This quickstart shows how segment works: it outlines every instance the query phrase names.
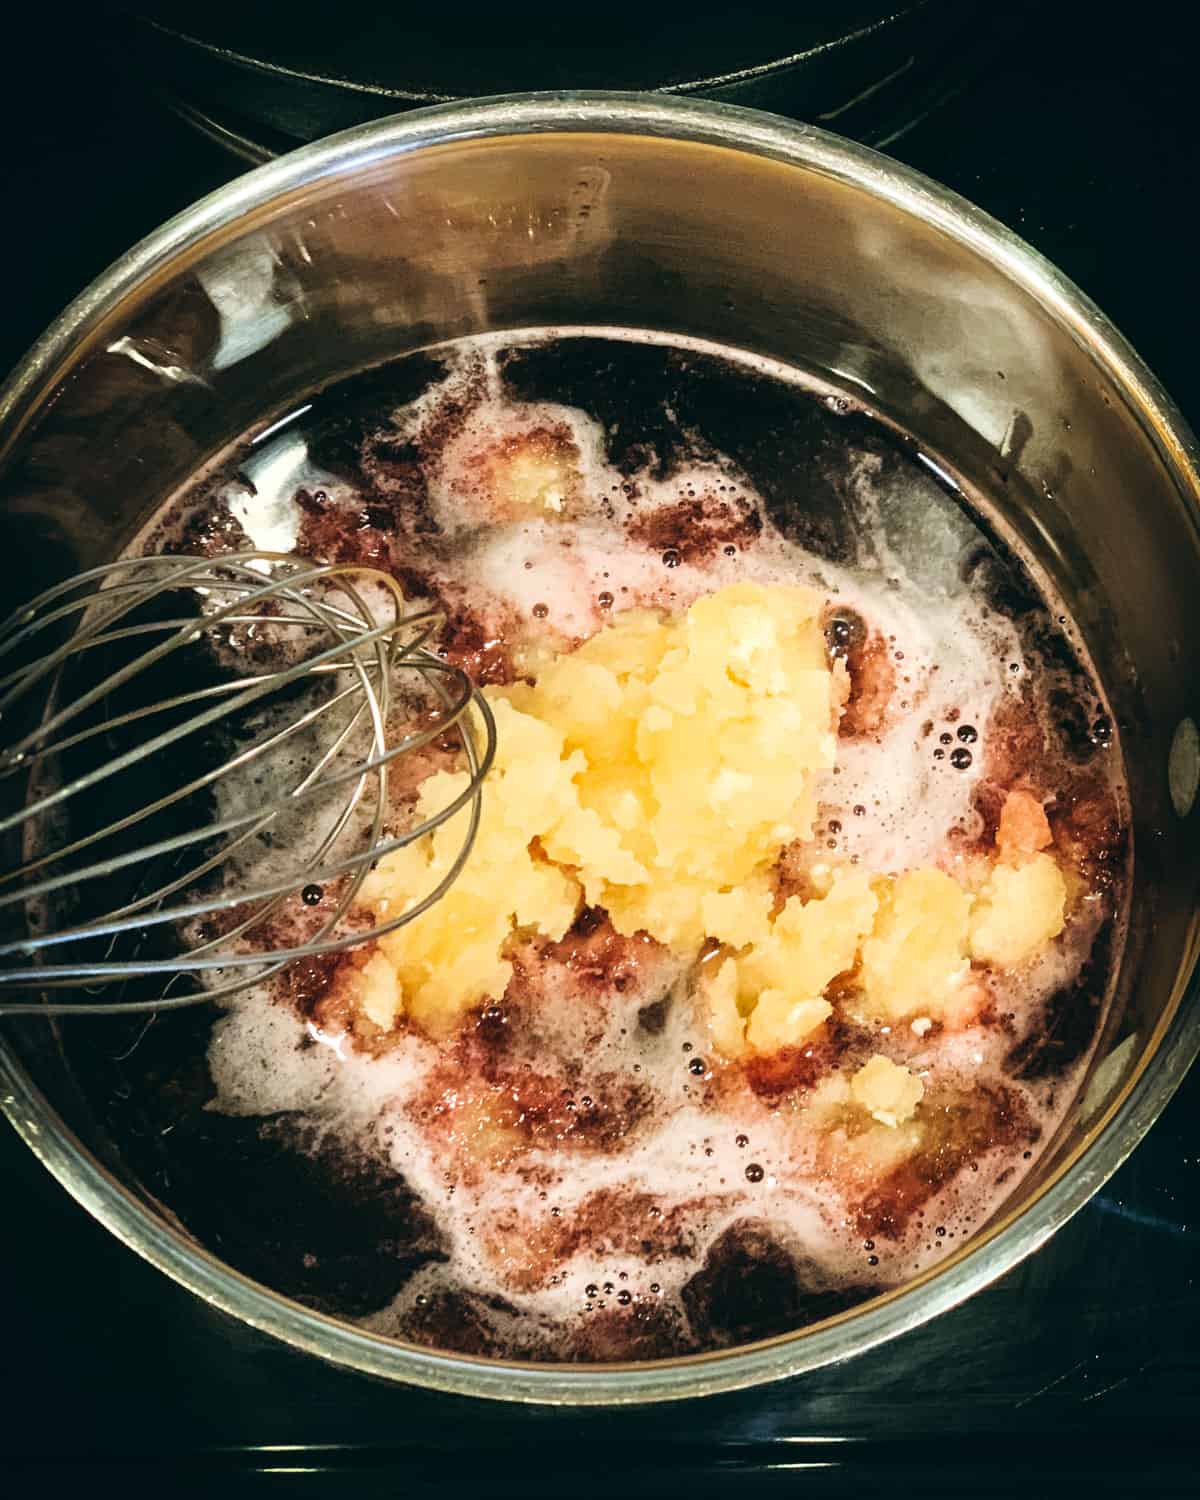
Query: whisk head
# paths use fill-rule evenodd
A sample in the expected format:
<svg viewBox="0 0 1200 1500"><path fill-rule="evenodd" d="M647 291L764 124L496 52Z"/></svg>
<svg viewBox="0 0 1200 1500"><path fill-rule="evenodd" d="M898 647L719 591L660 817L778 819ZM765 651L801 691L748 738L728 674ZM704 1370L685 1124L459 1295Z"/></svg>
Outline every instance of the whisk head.
<svg viewBox="0 0 1200 1500"><path fill-rule="evenodd" d="M0 625L0 839L6 855L0 881L0 1014L120 1013L172 1008L218 998L266 979L291 963L343 951L411 922L445 893L470 854L480 815L480 788L495 750L495 720L468 675L430 647L443 620L436 610L413 610L390 575L357 565L325 564L261 550L216 557L169 555L117 560L52 587ZM365 924L354 900L372 865L465 809L463 842L450 868L419 902L384 923ZM466 788L434 817L414 823L396 789L397 762L436 745L442 755L456 750L469 773ZM4 992L43 991L10 1003ZM64 988L78 993L67 1001L46 996Z"/></svg>

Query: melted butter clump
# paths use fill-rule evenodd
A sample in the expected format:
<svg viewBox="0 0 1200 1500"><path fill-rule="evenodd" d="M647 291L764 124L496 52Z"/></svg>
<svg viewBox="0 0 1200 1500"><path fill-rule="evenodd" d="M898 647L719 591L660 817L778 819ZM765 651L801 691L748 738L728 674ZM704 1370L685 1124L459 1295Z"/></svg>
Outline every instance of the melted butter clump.
<svg viewBox="0 0 1200 1500"><path fill-rule="evenodd" d="M484 462L487 470L487 491L506 513L517 517L524 511L560 516L577 506L582 481L578 466L579 453L565 436L545 428L538 429L500 444L488 452Z"/></svg>
<svg viewBox="0 0 1200 1500"><path fill-rule="evenodd" d="M850 868L836 873L825 896L805 901L792 896L772 921L768 916L772 898L766 889L747 889L704 903L710 936L740 951L725 960L705 989L714 1043L726 1057L772 1052L801 1041L816 1031L832 1013L833 1006L821 996L833 979L854 967L861 941L871 930L878 904L868 876Z"/></svg>
<svg viewBox="0 0 1200 1500"><path fill-rule="evenodd" d="M715 1049L728 1059L777 1051L813 1038L833 1014L832 982L852 1017L891 1022L917 1017L955 1027L972 1024L985 998L971 963L1006 968L1025 962L1063 929L1067 887L1046 843L1045 813L1026 792L1014 792L1002 821L997 862L985 861L970 889L932 867L885 877L849 866L825 871L814 896L779 902L773 871L783 846L812 839L818 781L834 764L844 680L829 665L821 622L823 598L803 587L739 583L703 598L677 619L631 610L572 652L541 661L535 681L486 690L498 723L498 756L484 788L478 837L468 862L441 902L382 940L357 979L360 1012L383 1031L405 1016L432 1035L445 1034L484 999L501 997L513 975L507 947L517 933L560 940L584 904L605 908L619 933L646 933L688 958L715 942L721 961L705 966L699 994ZM359 902L384 921L416 903L447 873L461 847L466 809L415 844L386 856L363 884ZM920 1086L879 1057L853 1081L852 1098L880 1123L894 1128L910 1118L920 1099ZM447 806L466 784L463 773L438 772L420 788L416 814L427 818Z"/></svg>
<svg viewBox="0 0 1200 1500"><path fill-rule="evenodd" d="M862 1008L867 1014L894 1021L922 1014L937 1015L962 984L969 970L966 948L972 898L952 877L933 868L907 872L883 887L879 920L862 949Z"/></svg>
<svg viewBox="0 0 1200 1500"><path fill-rule="evenodd" d="M567 930L583 902L604 907L621 933L645 932L683 953L697 950L706 937L703 901L757 877L760 884L783 843L811 837L816 775L834 764L839 688L827 659L821 623L822 597L806 587L741 583L707 596L674 620L631 610L577 649L545 664L535 683L486 690L498 721L498 756L484 789L481 823L472 856L446 896L429 911L378 944L396 979L389 993L373 969L371 1019L385 1027L402 1013L432 1032L445 1031L485 997L501 995L513 971L504 950L517 928L557 940ZM420 841L385 858L364 884L359 900L381 919L404 910L446 872L461 844L466 810ZM447 805L466 783L461 774L439 772L421 787L417 815L427 816Z"/></svg>
<svg viewBox="0 0 1200 1500"><path fill-rule="evenodd" d="M970 951L976 962L1011 969L1032 957L1063 929L1066 903L1066 884L1055 860L1046 853L1038 852L1016 865L998 863L992 870L972 910L970 922Z"/></svg>
<svg viewBox="0 0 1200 1500"><path fill-rule="evenodd" d="M919 1078L881 1054L876 1054L850 1079L849 1090L850 1098L880 1123L894 1129L911 1119L924 1094L924 1086Z"/></svg>

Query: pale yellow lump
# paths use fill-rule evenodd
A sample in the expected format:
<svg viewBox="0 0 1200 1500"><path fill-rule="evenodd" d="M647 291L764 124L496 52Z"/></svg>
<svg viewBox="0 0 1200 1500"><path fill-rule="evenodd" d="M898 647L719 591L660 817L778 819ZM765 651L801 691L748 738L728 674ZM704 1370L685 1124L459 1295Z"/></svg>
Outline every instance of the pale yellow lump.
<svg viewBox="0 0 1200 1500"><path fill-rule="evenodd" d="M1021 963L1062 928L1064 888L1055 860L1039 851L993 867L972 892L937 870L916 870L890 880L850 866L829 872L813 899L778 902L772 869L784 844L811 839L818 779L834 765L843 685L828 663L821 621L823 597L804 587L742 583L717 591L674 619L636 610L619 617L582 646L543 665L535 682L485 690L498 722L498 758L485 786L479 835L468 863L445 897L415 921L383 939L361 974L359 1005L376 1026L387 1029L404 1015L433 1035L445 1033L484 998L501 996L513 972L507 949L516 933L562 938L584 903L604 907L620 933L645 932L685 957L695 957L707 939L723 945L719 960L706 966L702 995L715 1047L728 1058L772 1051L810 1038L833 1013L825 992L835 978L850 976L860 1010L881 1017L938 1016L965 984L973 959L1003 966ZM387 856L365 881L359 900L382 920L421 900L448 868L462 843L464 811L416 844ZM855 1084L860 1104L886 1123L907 1119L921 1095L880 1061ZM463 774L440 772L420 788L418 816L443 808L466 783Z"/></svg>
<svg viewBox="0 0 1200 1500"><path fill-rule="evenodd" d="M403 1012L431 1031L445 1030L485 996L501 994L512 973L504 948L516 929L561 938L584 902L605 907L619 932L643 931L683 953L697 950L707 936L703 901L762 875L785 842L811 836L815 776L834 764L838 699L821 632L822 597L806 588L738 584L707 597L673 620L640 610L624 614L575 651L544 666L535 684L487 689L499 730L496 762L485 786L480 830L468 864L442 902L378 945L396 975L394 987L372 983L367 1014L382 1026ZM397 914L428 891L452 861L462 841L464 812L418 843L385 858L364 884L361 900L379 916ZM436 773L420 789L419 816L443 808L464 785L463 774Z"/></svg>

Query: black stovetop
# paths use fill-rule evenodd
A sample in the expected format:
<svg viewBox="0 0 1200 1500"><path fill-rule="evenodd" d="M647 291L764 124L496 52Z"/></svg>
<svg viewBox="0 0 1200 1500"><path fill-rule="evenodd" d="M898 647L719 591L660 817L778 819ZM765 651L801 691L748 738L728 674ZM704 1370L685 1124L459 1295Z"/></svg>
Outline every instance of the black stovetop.
<svg viewBox="0 0 1200 1500"><path fill-rule="evenodd" d="M1196 1493L1200 1463L1195 1406L1200 1374L1200 1294L1196 1282L1200 1197L1200 1074L1193 1072L1135 1157L1047 1247L986 1293L875 1354L771 1388L681 1405L611 1413L513 1409L383 1385L300 1356L213 1311L126 1251L67 1197L6 1127L0 1134L6 1212L0 1247L7 1394L0 1409L0 1473L53 1493L79 1478L200 1495L278 1489L321 1494L449 1493L481 1485L489 1496L831 1493L1044 1493L1081 1486L1105 1494ZM1189 211L1200 144L1195 114L1195 41L1163 6L1102 18L1101 7L1053 5L983 77L891 145L891 153L955 188L1020 232L1087 290L1131 339L1197 427L1200 423L1196 252ZM66 11L49 19L39 45L12 51L0 112L6 119L5 317L0 325L0 366L7 367L71 297L139 236L240 169L215 147L148 104L71 33Z"/></svg>

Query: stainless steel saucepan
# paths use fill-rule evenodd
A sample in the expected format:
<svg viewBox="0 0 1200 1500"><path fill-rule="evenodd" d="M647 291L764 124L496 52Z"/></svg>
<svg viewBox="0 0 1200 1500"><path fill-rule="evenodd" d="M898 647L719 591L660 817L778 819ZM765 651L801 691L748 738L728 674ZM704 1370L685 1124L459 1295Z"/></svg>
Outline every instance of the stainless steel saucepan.
<svg viewBox="0 0 1200 1500"><path fill-rule="evenodd" d="M997 502L1013 543L1046 569L1071 601L1121 723L1134 805L1137 895L1119 1011L1060 1134L996 1221L919 1281L822 1324L746 1348L659 1363L620 1366L535 1366L450 1355L398 1343L313 1312L236 1273L195 1241L125 1168L73 1087L50 1021L10 1021L0 1034L0 1101L18 1131L64 1186L129 1246L208 1301L306 1351L374 1374L445 1390L524 1401L616 1404L705 1393L763 1382L861 1353L950 1308L1034 1251L1112 1175L1161 1111L1200 1046L1200 993L1194 972L1200 934L1200 744L1200 454L1180 415L1120 335L1076 288L1011 233L947 191L875 153L804 126L729 107L638 95L529 95L428 110L370 124L298 151L236 180L169 223L112 267L48 330L0 393L1 553L26 591L114 556L150 511L232 437L332 379L412 348L482 331L568 323L645 328L703 337L795 363L856 394Z"/></svg>

